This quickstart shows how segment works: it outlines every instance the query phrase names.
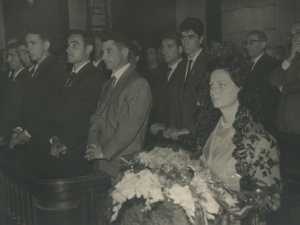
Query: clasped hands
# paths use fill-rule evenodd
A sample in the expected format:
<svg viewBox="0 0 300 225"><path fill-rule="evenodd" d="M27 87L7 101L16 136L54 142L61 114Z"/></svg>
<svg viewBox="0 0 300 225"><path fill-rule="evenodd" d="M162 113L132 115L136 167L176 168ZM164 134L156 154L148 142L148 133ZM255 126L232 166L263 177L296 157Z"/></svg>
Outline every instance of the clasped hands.
<svg viewBox="0 0 300 225"><path fill-rule="evenodd" d="M165 138L178 139L178 136L182 135L189 134L189 132L186 128L180 129L175 128L177 127L171 126L167 128L166 127L164 124L156 123L154 123L150 128L150 132L155 135L161 130L163 130L163 135Z"/></svg>
<svg viewBox="0 0 300 225"><path fill-rule="evenodd" d="M60 153L65 154L67 152L67 148L59 139L59 138L55 136L56 137L52 137L50 143L51 143L51 147L50 154L51 155L55 157L59 158L59 155Z"/></svg>
<svg viewBox="0 0 300 225"><path fill-rule="evenodd" d="M104 157L103 152L102 154L101 146L97 143L95 144L90 144L87 146L87 150L86 150L84 158L88 160L89 161L93 160L94 159L103 159Z"/></svg>
<svg viewBox="0 0 300 225"><path fill-rule="evenodd" d="M28 134L24 133L26 132L19 128L13 128L13 132L10 143L10 149L14 148L15 145L23 144L28 142L31 138L32 137L28 136Z"/></svg>

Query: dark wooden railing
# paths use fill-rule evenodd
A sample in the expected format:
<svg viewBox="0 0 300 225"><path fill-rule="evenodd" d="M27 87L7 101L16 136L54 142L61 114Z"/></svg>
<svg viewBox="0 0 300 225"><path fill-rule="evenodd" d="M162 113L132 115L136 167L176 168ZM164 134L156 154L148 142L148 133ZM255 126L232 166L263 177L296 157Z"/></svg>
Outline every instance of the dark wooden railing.
<svg viewBox="0 0 300 225"><path fill-rule="evenodd" d="M107 196L107 191L110 186L110 179L109 175L101 171L88 175L80 177L55 180L37 179L18 168L14 163L9 160L9 154L7 149L0 148L0 200L1 218L0 223L4 225L13 225L17 224L26 225L66 225L70 224L75 225L100 225L105 223L105 218L103 218L103 214L105 207L105 200Z"/></svg>

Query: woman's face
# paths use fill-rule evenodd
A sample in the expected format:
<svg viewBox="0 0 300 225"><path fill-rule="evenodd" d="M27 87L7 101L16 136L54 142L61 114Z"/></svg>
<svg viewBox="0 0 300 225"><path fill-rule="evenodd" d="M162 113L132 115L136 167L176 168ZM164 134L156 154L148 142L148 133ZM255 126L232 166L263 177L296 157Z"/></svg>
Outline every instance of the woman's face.
<svg viewBox="0 0 300 225"><path fill-rule="evenodd" d="M229 73L226 70L222 69L218 69L214 71L213 71L210 77L210 94L214 107L217 108L222 109L229 108L234 105L238 104L238 93L240 88L236 86L234 82L232 80Z"/></svg>

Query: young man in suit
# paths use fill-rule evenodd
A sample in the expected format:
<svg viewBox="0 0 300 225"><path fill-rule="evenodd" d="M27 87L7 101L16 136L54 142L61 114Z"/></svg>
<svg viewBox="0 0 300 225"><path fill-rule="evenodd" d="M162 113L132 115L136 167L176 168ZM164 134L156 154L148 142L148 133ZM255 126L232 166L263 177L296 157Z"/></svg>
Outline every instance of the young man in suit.
<svg viewBox="0 0 300 225"><path fill-rule="evenodd" d="M73 69L71 74L66 81L65 85L62 92L62 96L59 104L54 131L55 136L51 138L52 145L50 154L59 158L62 166L62 176L77 176L86 174L93 169L92 164L87 161L84 158L87 142L87 137L89 126L89 121L97 106L97 103L100 98L102 86L106 79L104 73L95 68L90 59L94 46L94 39L93 35L88 33L77 30L73 30L69 36L68 41L67 55L69 63L73 64Z"/></svg>
<svg viewBox="0 0 300 225"><path fill-rule="evenodd" d="M277 109L280 96L281 95L279 90L271 85L269 81L271 73L280 65L280 61L272 57L265 53L265 50L267 42L267 37L265 33L261 31L256 31L251 32L247 35L246 48L248 55L251 59L250 66L251 74L256 84L258 91L258 96L261 103L261 107L263 115L263 123L268 131L273 133L277 130L275 125Z"/></svg>
<svg viewBox="0 0 300 225"><path fill-rule="evenodd" d="M102 42L102 37L99 35L95 35L95 41L94 56L93 65L101 71L105 75L107 79L109 79L111 74L111 71L107 69L103 59L102 58L103 54L102 47L103 43Z"/></svg>
<svg viewBox="0 0 300 225"><path fill-rule="evenodd" d="M170 95L170 91L176 83L176 79L178 75L178 65L182 60L182 55L183 51L180 40L180 35L175 32L169 32L164 34L161 42L162 48L163 59L167 64L163 65L156 71L155 75L154 90L152 94L153 96L153 105L152 112L154 124L151 125L150 129L151 133L156 135L158 131L166 129L169 125L169 119L171 112L169 111L170 107L171 100Z"/></svg>
<svg viewBox="0 0 300 225"><path fill-rule="evenodd" d="M104 39L103 48L104 53L103 58L108 69L112 70L112 77L104 84L101 97L95 114L91 117L88 141L88 147L85 157L89 160L98 159L96 166L98 170L102 170L108 173L114 179L119 173L121 166L119 159L124 155L132 154L141 151L143 147L148 118L152 103L151 91L148 82L141 75L136 72L129 62L129 49L130 45L128 36L124 33L120 31L113 31Z"/></svg>
<svg viewBox="0 0 300 225"><path fill-rule="evenodd" d="M169 128L164 131L164 137L176 139L179 135L190 134L196 134L196 116L195 116L197 109L197 87L204 73L206 64L207 64L210 58L209 54L204 51L201 46L203 39L203 31L204 27L202 22L196 18L186 18L180 25L181 41L184 52L188 57L178 65L179 74L177 79L177 83L171 91L171 98Z"/></svg>
<svg viewBox="0 0 300 225"><path fill-rule="evenodd" d="M29 79L29 73L24 67L21 62L17 52L18 43L13 43L8 46L7 55L7 60L10 70L9 76L7 81L4 86L3 93L3 99L1 109L2 112L1 117L1 121L2 121L0 129L0 142L9 143L9 139L12 134L12 130L16 125L19 119L19 115L22 101L22 94L25 87Z"/></svg>
<svg viewBox="0 0 300 225"><path fill-rule="evenodd" d="M42 176L55 176L59 169L56 165L55 161L49 154L50 145L49 141L52 131L52 125L57 111L62 89L67 75L63 68L49 52L50 44L50 35L42 29L33 29L27 32L26 39L27 47L31 60L36 62L35 70L30 79L25 89L23 96L22 105L18 127L14 128L14 133L12 136L10 148L12 148L17 144L25 144L27 155L27 162L26 166L34 172L40 172ZM52 167L52 161L54 164Z"/></svg>

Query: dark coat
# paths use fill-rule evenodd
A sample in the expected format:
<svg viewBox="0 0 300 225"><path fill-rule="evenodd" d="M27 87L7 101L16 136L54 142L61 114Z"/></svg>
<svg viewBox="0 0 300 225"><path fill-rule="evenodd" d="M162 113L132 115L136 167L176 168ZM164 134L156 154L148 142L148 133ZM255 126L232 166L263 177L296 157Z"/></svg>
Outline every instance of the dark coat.
<svg viewBox="0 0 300 225"><path fill-rule="evenodd" d="M251 74L255 82L258 89L258 95L261 105L261 107L264 119L263 125L265 125L267 130L271 132L275 129L275 125L277 110L278 105L281 94L278 88L271 85L269 81L271 73L280 65L280 61L264 53L254 66L251 72Z"/></svg>
<svg viewBox="0 0 300 225"><path fill-rule="evenodd" d="M102 87L106 79L105 75L93 66L92 62L88 62L76 75L76 80L71 84L64 88L57 114L56 121L56 126L54 129L54 133L67 148L66 154L60 154L59 158L62 163L62 169L63 175L84 175L87 171L92 170L92 163L88 163L84 158L87 142L90 118L96 109L98 100L100 99Z"/></svg>
<svg viewBox="0 0 300 225"><path fill-rule="evenodd" d="M0 129L1 135L1 136L5 138L5 143L9 143L12 132L12 128L16 127L20 118L20 112L22 104L22 96L25 88L28 82L30 77L30 73L24 68L17 76L13 82L11 79L8 79L3 88L3 104L2 108L3 112L2 117L2 125Z"/></svg>
<svg viewBox="0 0 300 225"><path fill-rule="evenodd" d="M188 63L188 59L185 59L178 64L178 75L176 83L177 83L171 91L170 121L169 124L174 126L178 128L185 128L192 134L196 134L196 122L197 100L197 87L204 73L206 64L210 61L210 56L203 49L195 61L186 84L185 83L185 76L186 70Z"/></svg>
<svg viewBox="0 0 300 225"><path fill-rule="evenodd" d="M107 69L104 61L102 59L99 64L98 64L96 68L100 70L102 74L103 73L107 79L109 79L111 77L112 71Z"/></svg>
<svg viewBox="0 0 300 225"><path fill-rule="evenodd" d="M169 81L167 76L168 74L168 65L164 65L157 69L157 70L155 74L154 89L152 94L153 96L153 105L152 109L153 119L153 123L161 123L167 126L169 126L169 120L171 112L170 111L170 107L171 101L170 92L176 83L177 78L178 74L178 66L175 68Z"/></svg>
<svg viewBox="0 0 300 225"><path fill-rule="evenodd" d="M44 174L50 176L54 173L56 173L57 166L55 165L54 169L50 164L53 159L50 155L50 145L49 140L52 136L52 128L57 111L62 89L67 75L66 71L61 66L52 55L50 55L43 60L30 80L27 85L24 92L20 116L20 120L18 125L28 132L32 136L29 142L25 145L30 165L30 167L35 167Z"/></svg>
<svg viewBox="0 0 300 225"><path fill-rule="evenodd" d="M282 85L282 95L279 103L276 123L280 131L295 133L300 134L300 121L299 117L300 107L300 60L297 56L293 61L289 68L285 70L280 66L271 74L270 79L271 84L277 87Z"/></svg>

